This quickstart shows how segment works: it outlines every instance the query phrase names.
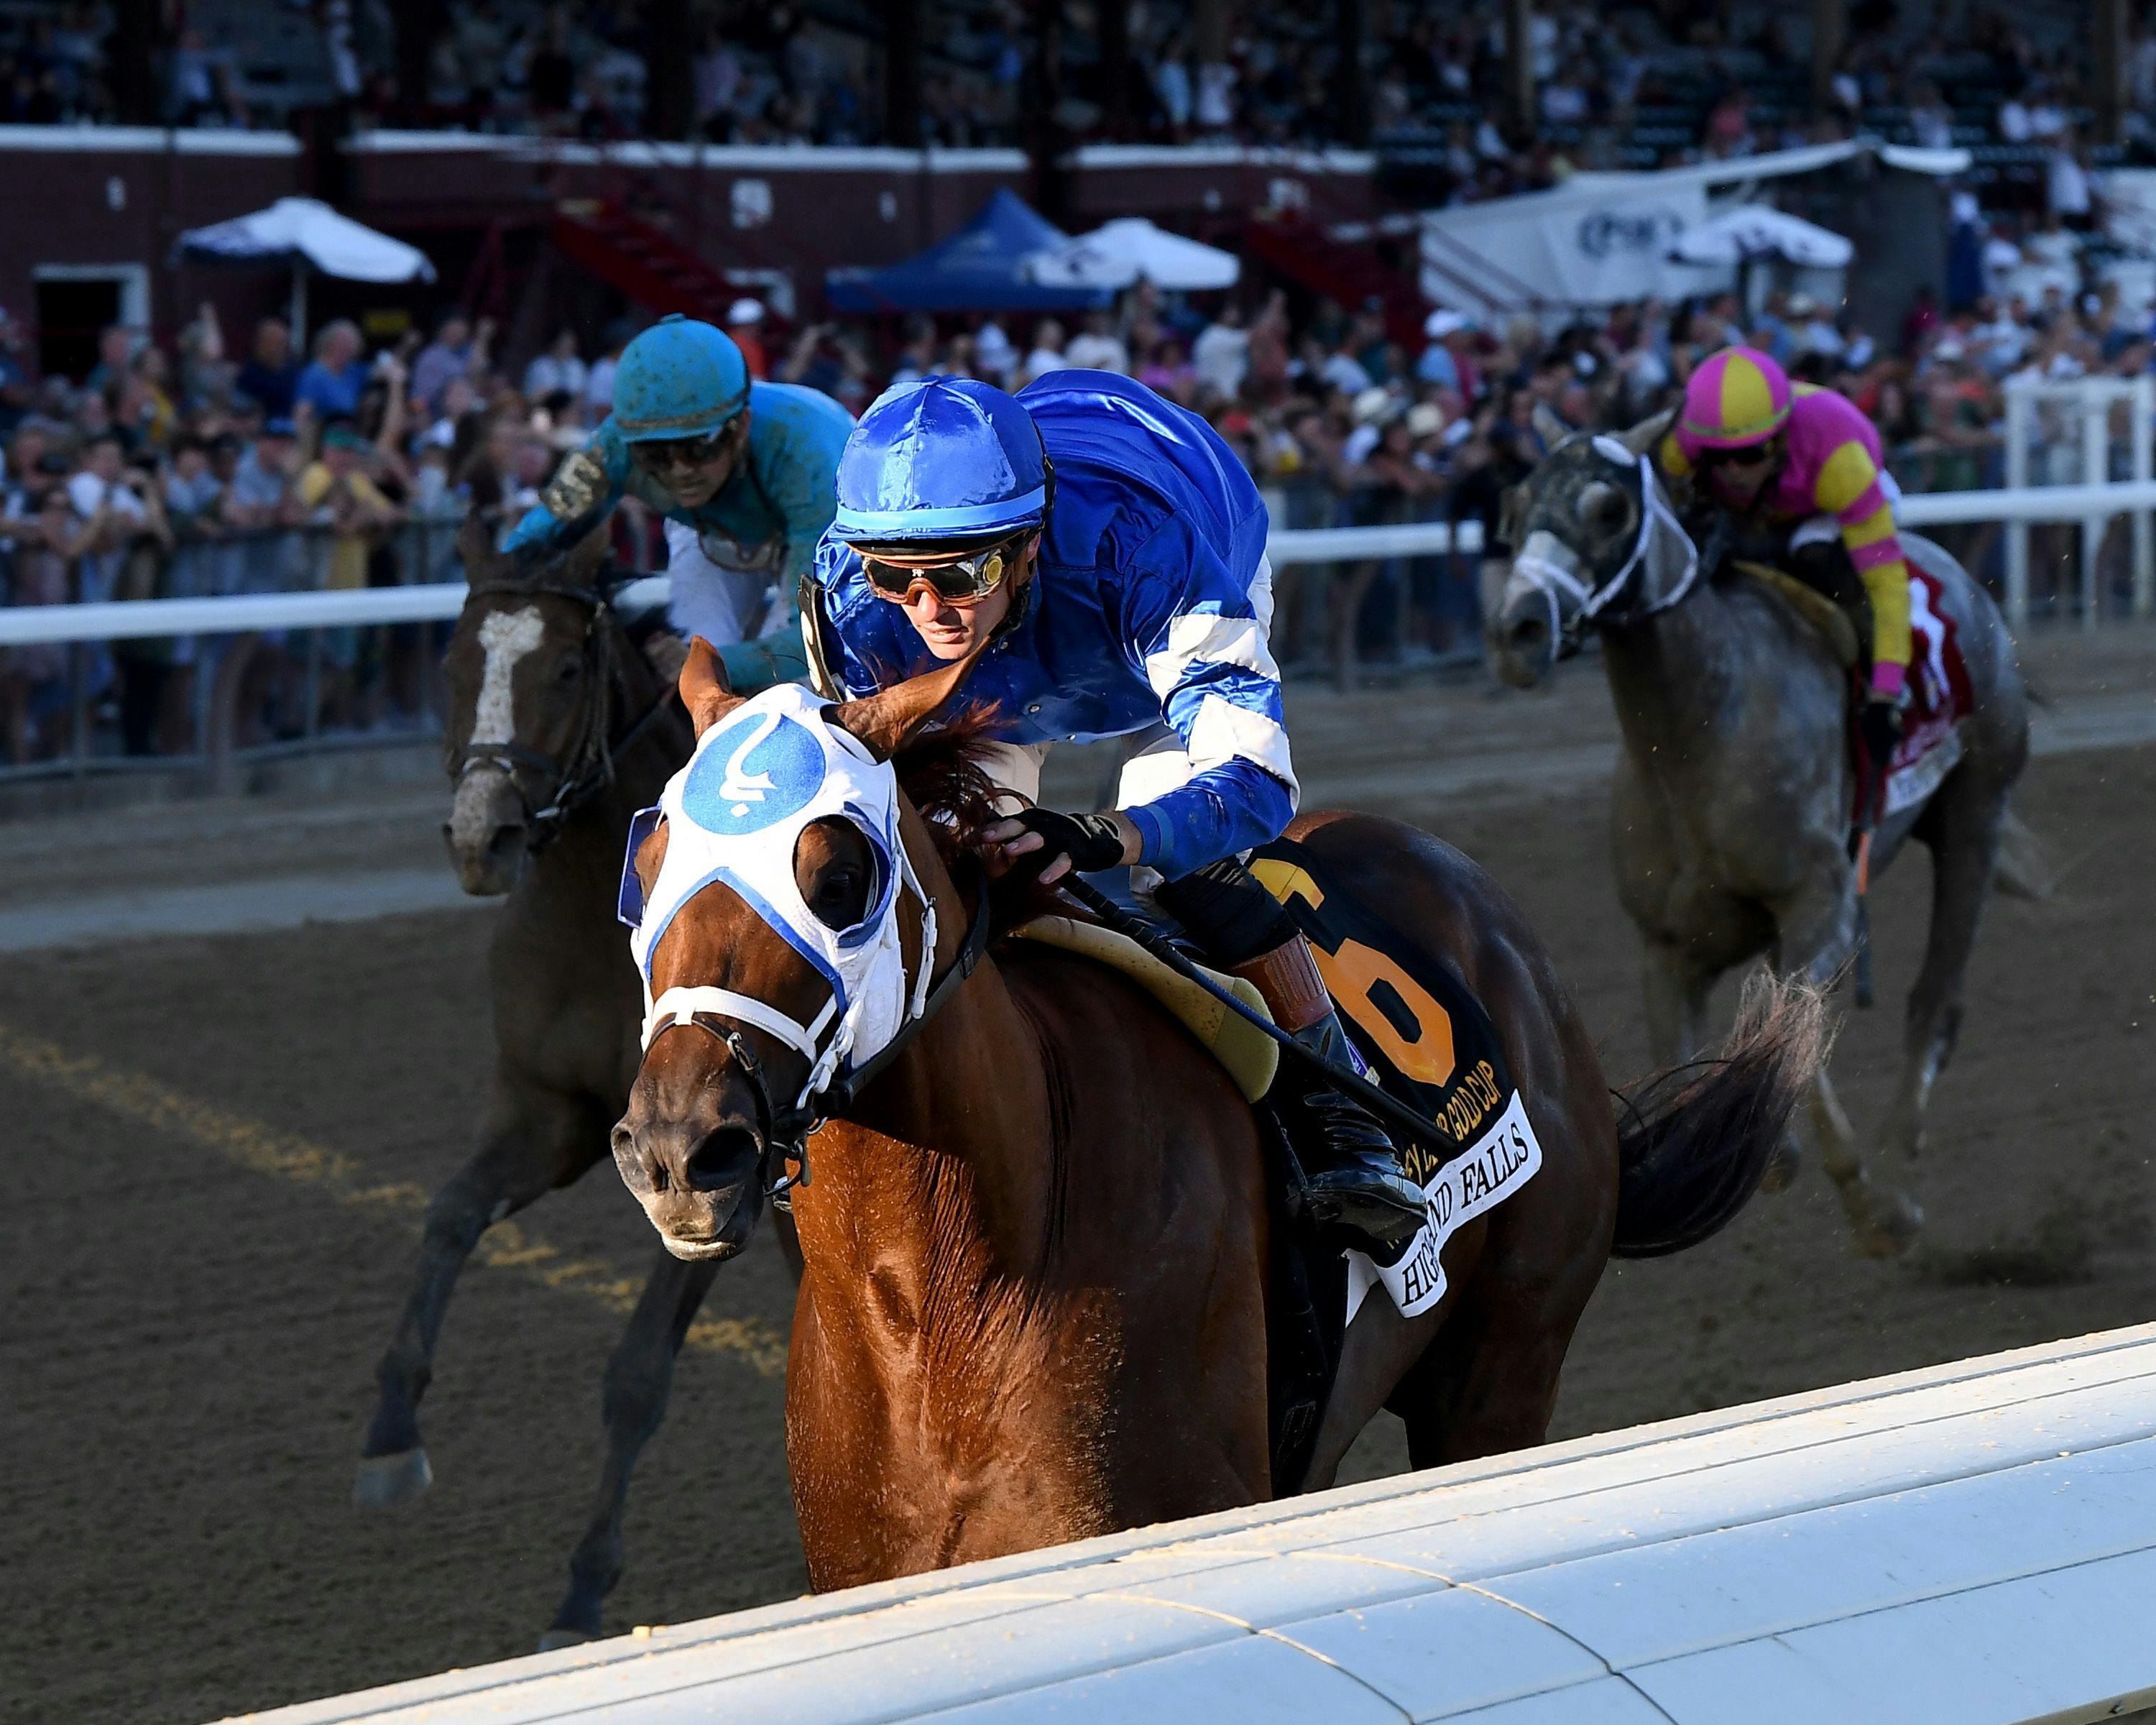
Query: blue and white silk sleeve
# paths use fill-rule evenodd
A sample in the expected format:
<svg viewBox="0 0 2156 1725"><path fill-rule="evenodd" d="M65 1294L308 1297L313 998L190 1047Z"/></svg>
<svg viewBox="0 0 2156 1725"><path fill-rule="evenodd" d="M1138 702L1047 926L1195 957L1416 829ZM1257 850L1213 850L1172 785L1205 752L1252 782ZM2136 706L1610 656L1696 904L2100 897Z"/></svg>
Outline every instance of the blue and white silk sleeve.
<svg viewBox="0 0 2156 1725"><path fill-rule="evenodd" d="M1178 521L1167 525L1146 547L1146 572L1133 572L1135 647L1167 723L1181 741L1193 771L1183 784L1126 811L1140 831L1142 862L1171 879L1278 837L1295 814L1299 793L1291 764L1279 672L1270 651L1270 571L1261 557L1246 576L1229 568L1215 551Z"/></svg>

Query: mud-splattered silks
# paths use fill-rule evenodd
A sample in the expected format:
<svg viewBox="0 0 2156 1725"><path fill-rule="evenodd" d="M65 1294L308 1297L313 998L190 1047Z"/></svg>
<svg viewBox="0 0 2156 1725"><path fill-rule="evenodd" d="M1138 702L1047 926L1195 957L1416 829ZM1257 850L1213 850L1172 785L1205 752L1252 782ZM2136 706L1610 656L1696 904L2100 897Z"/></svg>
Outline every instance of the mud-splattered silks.
<svg viewBox="0 0 2156 1725"><path fill-rule="evenodd" d="M670 1024L707 1014L765 1032L802 1053L810 1067L796 1106L824 1091L834 1074L866 1064L925 1010L937 942L935 911L899 840L896 774L855 739L826 720L827 705L800 685L778 684L744 703L704 734L689 762L669 781L658 806L638 814L630 832L619 905L645 990L644 1047ZM715 885L730 889L824 978L831 996L813 1020L804 1024L752 997L714 986L675 987L652 995L652 956L672 920L697 892ZM803 902L793 873L795 844L810 822L834 816L851 821L868 839L878 871L866 916L852 928L834 931ZM917 972L909 978L895 906L901 884L922 906ZM668 827L666 856L647 900L634 865L638 848L663 817Z"/></svg>

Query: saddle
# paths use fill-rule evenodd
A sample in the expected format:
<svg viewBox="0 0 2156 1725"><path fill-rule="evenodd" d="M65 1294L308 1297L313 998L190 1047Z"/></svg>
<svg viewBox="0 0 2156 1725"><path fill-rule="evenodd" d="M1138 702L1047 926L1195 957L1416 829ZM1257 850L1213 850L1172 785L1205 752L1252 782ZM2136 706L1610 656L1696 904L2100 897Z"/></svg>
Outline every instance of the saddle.
<svg viewBox="0 0 2156 1725"><path fill-rule="evenodd" d="M1511 1189L1484 1179L1472 1158L1517 1104L1492 1020L1462 980L1358 901L1319 856L1285 839L1253 854L1251 872L1283 904L1311 943L1321 974L1373 1079L1441 1128L1441 1141L1399 1145L1408 1176L1433 1192L1433 1214L1455 1226ZM1301 1490L1353 1312L1381 1274L1397 1300L1401 1276L1428 1306L1445 1286L1437 1253L1450 1228L1433 1225L1421 1250L1383 1273L1322 1242L1292 1219L1289 1199L1301 1178L1295 1149L1277 1115L1263 1103L1280 1056L1276 1045L1127 937L1090 922L1050 916L1013 928L1011 934L1110 966L1154 997L1214 1055L1254 1106L1267 1161L1270 1250L1267 1300L1269 1417L1275 1495ZM1173 936L1180 931L1129 899L1122 870L1088 879ZM1266 1009L1248 981L1207 972L1264 1017Z"/></svg>

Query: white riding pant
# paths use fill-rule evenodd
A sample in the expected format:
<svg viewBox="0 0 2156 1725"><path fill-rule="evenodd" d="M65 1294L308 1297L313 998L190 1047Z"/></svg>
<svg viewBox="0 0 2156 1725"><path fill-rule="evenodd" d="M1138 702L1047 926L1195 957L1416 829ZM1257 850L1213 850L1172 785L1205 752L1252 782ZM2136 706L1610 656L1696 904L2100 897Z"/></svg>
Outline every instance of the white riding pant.
<svg viewBox="0 0 2156 1725"><path fill-rule="evenodd" d="M711 562L694 526L669 518L664 522L668 555L670 627L684 639L700 635L718 648L771 634L783 626L787 606L766 602L769 578L764 572L725 568Z"/></svg>

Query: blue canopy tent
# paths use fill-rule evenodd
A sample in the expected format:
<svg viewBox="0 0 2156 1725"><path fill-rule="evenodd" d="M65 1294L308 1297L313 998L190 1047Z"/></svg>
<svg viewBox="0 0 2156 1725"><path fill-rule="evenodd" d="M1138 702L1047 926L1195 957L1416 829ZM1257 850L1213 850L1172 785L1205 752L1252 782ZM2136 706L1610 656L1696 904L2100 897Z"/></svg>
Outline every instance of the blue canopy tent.
<svg viewBox="0 0 2156 1725"><path fill-rule="evenodd" d="M982 211L956 234L916 256L882 268L834 270L827 273L827 296L833 310L851 314L932 313L1019 311L1084 311L1107 305L1114 296L1110 290L1040 284L1026 279L1020 268L1026 257L1065 243L1069 238L1008 189L998 189Z"/></svg>

